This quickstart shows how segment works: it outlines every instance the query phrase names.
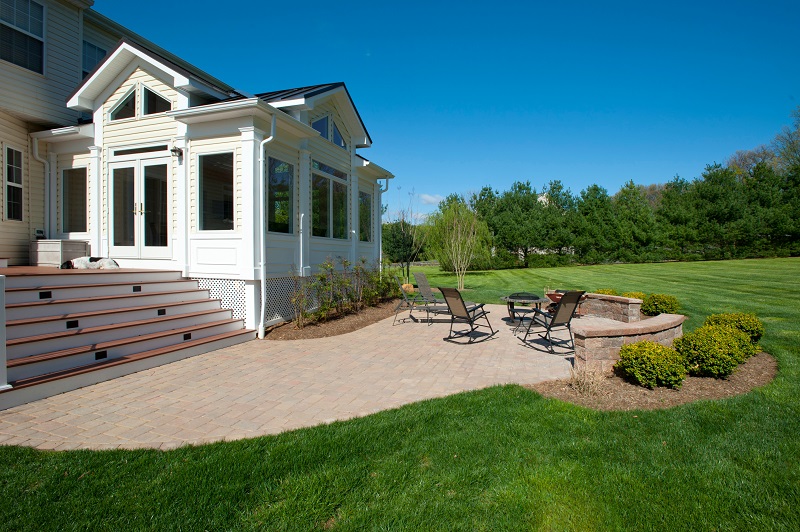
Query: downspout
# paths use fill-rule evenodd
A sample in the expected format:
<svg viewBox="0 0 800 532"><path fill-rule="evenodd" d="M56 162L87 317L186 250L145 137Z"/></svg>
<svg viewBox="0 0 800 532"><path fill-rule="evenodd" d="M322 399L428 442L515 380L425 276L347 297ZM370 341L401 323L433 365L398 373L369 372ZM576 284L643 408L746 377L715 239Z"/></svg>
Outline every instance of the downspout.
<svg viewBox="0 0 800 532"><path fill-rule="evenodd" d="M261 141L259 145L259 183L260 197L259 201L260 245L260 293L261 297L260 308L260 320L258 326L257 333L258 339L263 339L265 335L266 292L266 216L265 178L264 149L265 145L273 141L276 133L277 110L273 110L270 136Z"/></svg>
<svg viewBox="0 0 800 532"><path fill-rule="evenodd" d="M379 266L381 273L383 270L383 262L382 239L382 221L380 216L379 218L379 222L381 226L381 230L378 231L379 237L378 241L379 249ZM388 191L389 183L388 176L385 180L385 188L379 188L379 198L381 198L384 193ZM378 201L380 206L382 211L382 201Z"/></svg>
<svg viewBox="0 0 800 532"><path fill-rule="evenodd" d="M301 213L300 216L299 238L300 244L299 254L300 270L300 276L303 277L304 275L303 260L304 238L303 227L304 213Z"/></svg>
<svg viewBox="0 0 800 532"><path fill-rule="evenodd" d="M45 202L44 207L44 228L46 232L46 236L49 237L50 229L50 215L51 193L51 186L50 165L49 161L39 155L39 141L30 134L33 146L33 158L44 166L45 193L44 198Z"/></svg>

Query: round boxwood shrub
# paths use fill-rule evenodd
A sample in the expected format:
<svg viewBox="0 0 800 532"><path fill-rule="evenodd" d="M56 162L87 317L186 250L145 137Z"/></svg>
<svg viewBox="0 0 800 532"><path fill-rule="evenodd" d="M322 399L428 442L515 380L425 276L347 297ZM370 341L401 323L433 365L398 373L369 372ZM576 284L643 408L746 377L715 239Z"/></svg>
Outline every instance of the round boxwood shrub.
<svg viewBox="0 0 800 532"><path fill-rule="evenodd" d="M765 331L763 323L755 314L749 313L728 313L726 314L715 314L706 318L704 325L725 325L733 327L745 333L750 337L751 343L756 344L761 338Z"/></svg>
<svg viewBox="0 0 800 532"><path fill-rule="evenodd" d="M680 306L677 299L673 296L664 294L648 294L643 300L641 307L641 312L646 315L653 316L663 313L673 314L678 312Z"/></svg>
<svg viewBox="0 0 800 532"><path fill-rule="evenodd" d="M632 292L626 292L622 293L622 297L632 298L644 300L647 296L648 295L643 292L634 291Z"/></svg>
<svg viewBox="0 0 800 532"><path fill-rule="evenodd" d="M604 295L610 295L615 296L619 294L616 290L608 288L602 288L594 291L593 293Z"/></svg>
<svg viewBox="0 0 800 532"><path fill-rule="evenodd" d="M619 361L614 367L620 375L640 385L651 389L657 386L661 386L673 388L679 388L687 375L685 360L676 350L653 341L643 341L626 345L621 348Z"/></svg>
<svg viewBox="0 0 800 532"><path fill-rule="evenodd" d="M739 330L732 327L720 325L705 325L675 340L675 348L685 359L688 372L692 375L722 378L731 375L737 366L755 353L755 347L750 341L748 335Z"/></svg>

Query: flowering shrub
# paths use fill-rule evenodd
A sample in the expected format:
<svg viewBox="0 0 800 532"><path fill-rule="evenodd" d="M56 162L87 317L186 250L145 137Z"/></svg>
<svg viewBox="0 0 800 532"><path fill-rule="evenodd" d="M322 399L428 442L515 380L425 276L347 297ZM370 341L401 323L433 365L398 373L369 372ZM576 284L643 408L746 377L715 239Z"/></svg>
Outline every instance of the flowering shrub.
<svg viewBox="0 0 800 532"><path fill-rule="evenodd" d="M643 300L648 296L643 292L634 291L632 292L626 292L622 293L622 297L633 298Z"/></svg>
<svg viewBox="0 0 800 532"><path fill-rule="evenodd" d="M594 293L604 295L613 295L615 296L619 294L616 290L612 289L605 288L601 288L594 291Z"/></svg>

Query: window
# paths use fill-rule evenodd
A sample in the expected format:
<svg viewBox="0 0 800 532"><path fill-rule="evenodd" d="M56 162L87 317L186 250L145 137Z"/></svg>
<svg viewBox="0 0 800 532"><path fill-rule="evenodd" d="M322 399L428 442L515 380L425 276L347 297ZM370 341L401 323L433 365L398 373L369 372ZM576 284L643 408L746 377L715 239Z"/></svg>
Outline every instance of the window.
<svg viewBox="0 0 800 532"><path fill-rule="evenodd" d="M329 218L330 190L330 179L316 174L312 174L312 236L329 237L329 230L330 222Z"/></svg>
<svg viewBox="0 0 800 532"><path fill-rule="evenodd" d="M136 93L134 89L127 97L125 97L110 114L110 118L112 121L136 117L135 116L136 112Z"/></svg>
<svg viewBox="0 0 800 532"><path fill-rule="evenodd" d="M87 168L75 168L63 170L62 189L62 207L63 211L62 222L62 230L64 233L75 232L87 232Z"/></svg>
<svg viewBox="0 0 800 532"><path fill-rule="evenodd" d="M343 149L347 150L347 146L338 128L334 122L333 127L333 137L332 142Z"/></svg>
<svg viewBox="0 0 800 532"><path fill-rule="evenodd" d="M269 156L268 161L269 166L267 192L267 217L268 231L284 233L293 233L294 189L294 169L292 165Z"/></svg>
<svg viewBox="0 0 800 532"><path fill-rule="evenodd" d="M327 140L329 137L329 130L328 123L329 121L327 116L319 119L312 123L312 128L319 132L321 136Z"/></svg>
<svg viewBox="0 0 800 532"><path fill-rule="evenodd" d="M327 115L311 123L312 128L319 132L321 137L346 150L347 150L347 145L336 123Z"/></svg>
<svg viewBox="0 0 800 532"><path fill-rule="evenodd" d="M146 115L165 112L171 110L171 102L167 99L154 92L146 87L143 87L143 93L144 105L143 114Z"/></svg>
<svg viewBox="0 0 800 532"><path fill-rule="evenodd" d="M234 174L234 162L233 153L221 153L223 154L203 155L199 156L199 197L200 201L199 230L234 230L234 200L233 196Z"/></svg>
<svg viewBox="0 0 800 532"><path fill-rule="evenodd" d="M22 185L23 181L22 162L22 152L6 146L5 153L5 170L6 192L6 219L21 221L23 218L23 194Z"/></svg>
<svg viewBox="0 0 800 532"><path fill-rule="evenodd" d="M106 50L103 49L85 40L83 42L83 51L82 60L83 78L87 77L88 75L94 68L106 55Z"/></svg>
<svg viewBox="0 0 800 532"><path fill-rule="evenodd" d="M317 236L341 239L348 239L348 227L347 174L314 160L311 167L318 171L312 174L312 235Z"/></svg>
<svg viewBox="0 0 800 532"><path fill-rule="evenodd" d="M0 0L0 59L10 62L19 66L38 73L43 73L44 59L44 9L42 5L31 0Z"/></svg>
<svg viewBox="0 0 800 532"><path fill-rule="evenodd" d="M359 240L363 242L372 242L372 195L366 192L359 191Z"/></svg>

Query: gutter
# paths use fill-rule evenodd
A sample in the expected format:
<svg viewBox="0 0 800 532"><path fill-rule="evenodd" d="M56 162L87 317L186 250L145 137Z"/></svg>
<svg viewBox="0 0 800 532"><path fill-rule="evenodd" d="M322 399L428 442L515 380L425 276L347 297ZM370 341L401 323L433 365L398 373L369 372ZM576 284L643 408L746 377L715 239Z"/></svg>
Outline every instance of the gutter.
<svg viewBox="0 0 800 532"><path fill-rule="evenodd" d="M266 212L264 147L274 140L276 134L277 112L279 111L274 111L272 115L271 129L270 136L263 140L259 145L259 183L260 197L259 201L260 245L260 290L261 296L260 307L260 319L257 330L257 335L259 339L264 339L265 333L266 293L266 271L265 267L266 263Z"/></svg>

